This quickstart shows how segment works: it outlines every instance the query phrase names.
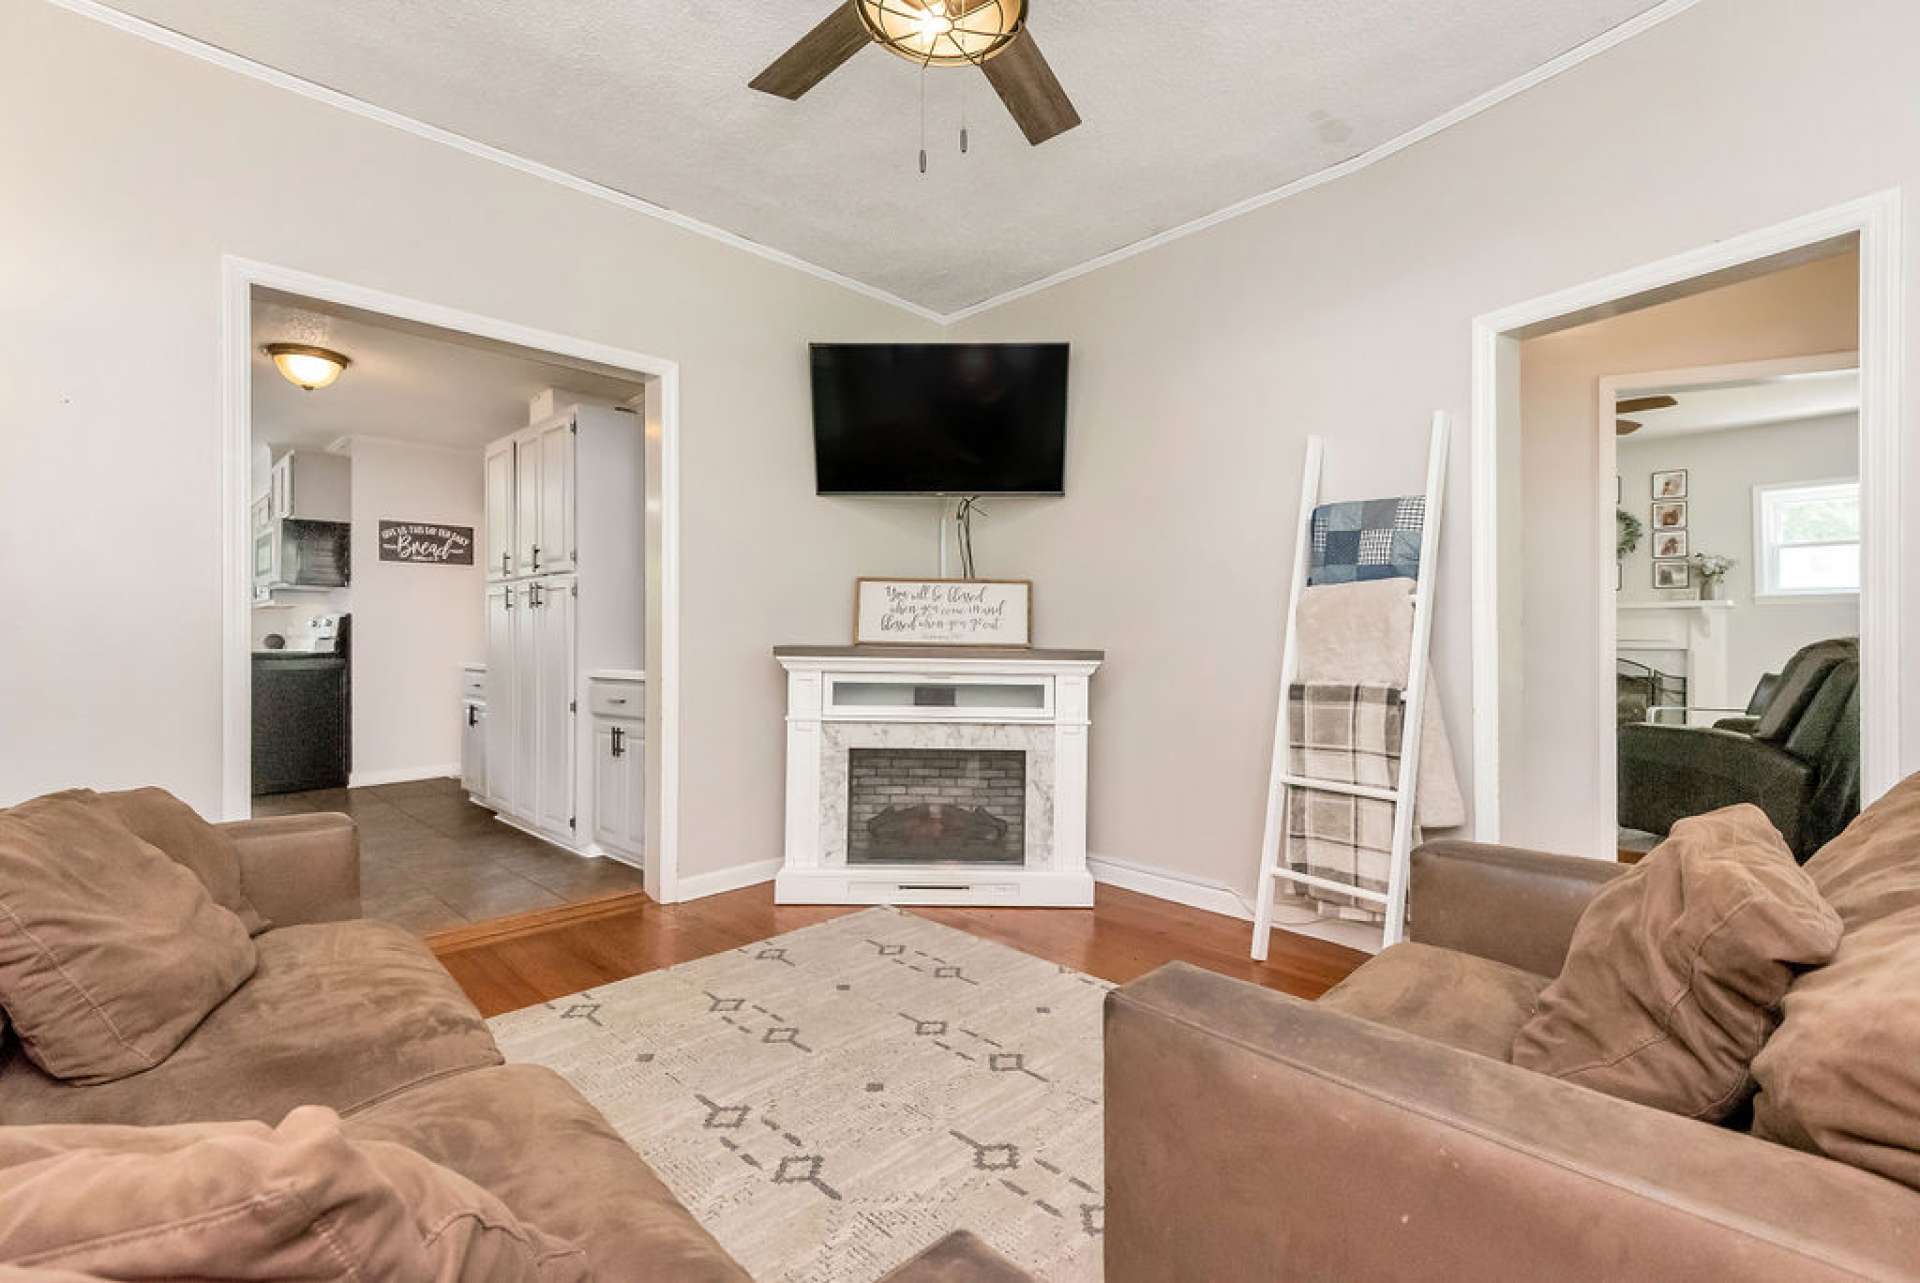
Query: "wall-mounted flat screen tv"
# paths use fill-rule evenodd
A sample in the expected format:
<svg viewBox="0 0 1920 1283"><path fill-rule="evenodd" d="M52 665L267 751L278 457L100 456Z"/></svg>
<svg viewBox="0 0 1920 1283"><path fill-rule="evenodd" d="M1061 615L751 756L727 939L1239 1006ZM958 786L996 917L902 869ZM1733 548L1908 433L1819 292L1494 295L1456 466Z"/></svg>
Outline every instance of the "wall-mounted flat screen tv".
<svg viewBox="0 0 1920 1283"><path fill-rule="evenodd" d="M821 494L1063 494L1068 343L1037 344L812 344L810 351L817 490Z"/></svg>

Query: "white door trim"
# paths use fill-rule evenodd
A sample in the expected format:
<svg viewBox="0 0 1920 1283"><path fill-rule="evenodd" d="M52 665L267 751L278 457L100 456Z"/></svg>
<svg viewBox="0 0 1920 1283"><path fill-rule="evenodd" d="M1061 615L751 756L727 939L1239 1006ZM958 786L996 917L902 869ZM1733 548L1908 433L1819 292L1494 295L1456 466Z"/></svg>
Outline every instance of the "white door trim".
<svg viewBox="0 0 1920 1283"><path fill-rule="evenodd" d="M1860 409L1863 540L1861 627L1863 689L1874 692L1862 705L1862 801L1875 799L1896 783L1903 760L1900 739L1900 589L1905 290L1900 189L1894 188L1482 315L1473 321L1472 535L1474 668L1474 831L1482 842L1501 838L1500 738L1501 614L1499 488L1502 424L1518 410L1502 378L1511 379L1518 357L1518 331L1848 235L1859 237L1860 271L1859 357L1862 372Z"/></svg>
<svg viewBox="0 0 1920 1283"><path fill-rule="evenodd" d="M1861 361L1857 350L1743 362L1609 375L1598 380L1594 424L1597 476L1603 512L1615 506L1613 481L1618 474L1618 436L1604 427L1617 417L1614 406L1619 399L1645 391L1778 378L1797 374L1852 369ZM1591 696L1596 737L1593 749L1598 795L1605 810L1596 814L1592 851L1600 853L1617 849L1618 762L1616 748L1614 660L1618 642L1617 595L1611 584L1617 538L1613 523L1601 522L1596 548L1601 629L1600 671L1596 673ZM1745 695L1738 690L1727 693L1737 700Z"/></svg>
<svg viewBox="0 0 1920 1283"><path fill-rule="evenodd" d="M250 815L252 537L248 517L251 431L251 306L253 289L258 286L617 368L658 383L660 394L660 564L661 646L648 663L650 698L658 698L660 733L648 746L649 763L659 763L659 815L648 817L649 844L645 871L646 891L659 902L673 902L678 891L680 671L680 493L679 369L673 361L320 276L300 270L229 255L222 258L222 355L224 444L222 462L223 671L222 676L222 807L227 819Z"/></svg>

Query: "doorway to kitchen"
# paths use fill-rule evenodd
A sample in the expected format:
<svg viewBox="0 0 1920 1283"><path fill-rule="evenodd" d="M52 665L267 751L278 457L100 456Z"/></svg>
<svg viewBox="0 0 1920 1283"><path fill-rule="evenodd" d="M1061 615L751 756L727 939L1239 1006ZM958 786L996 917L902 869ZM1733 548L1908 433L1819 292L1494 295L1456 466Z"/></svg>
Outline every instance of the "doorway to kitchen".
<svg viewBox="0 0 1920 1283"><path fill-rule="evenodd" d="M672 498L674 367L664 362L256 264L228 261L228 497L239 538L230 543L225 698L228 815L347 809L360 821L368 913L426 932L619 892L671 894L671 778L669 605L677 516Z"/></svg>

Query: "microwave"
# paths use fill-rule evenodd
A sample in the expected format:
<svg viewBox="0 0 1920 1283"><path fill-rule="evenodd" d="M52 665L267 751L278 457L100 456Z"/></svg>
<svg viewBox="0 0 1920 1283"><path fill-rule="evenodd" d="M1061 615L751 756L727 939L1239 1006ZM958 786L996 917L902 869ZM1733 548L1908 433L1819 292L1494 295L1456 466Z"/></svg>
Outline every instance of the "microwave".
<svg viewBox="0 0 1920 1283"><path fill-rule="evenodd" d="M350 524L289 518L270 522L254 534L253 575L256 590L290 587L313 588L346 587L350 580Z"/></svg>

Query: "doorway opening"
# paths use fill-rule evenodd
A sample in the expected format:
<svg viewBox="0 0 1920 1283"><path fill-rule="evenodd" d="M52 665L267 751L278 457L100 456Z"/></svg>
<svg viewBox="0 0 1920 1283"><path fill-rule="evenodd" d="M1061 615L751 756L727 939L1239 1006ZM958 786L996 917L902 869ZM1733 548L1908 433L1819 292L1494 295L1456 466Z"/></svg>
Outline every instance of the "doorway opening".
<svg viewBox="0 0 1920 1283"><path fill-rule="evenodd" d="M1620 858L1622 799L1615 777L1626 758L1615 742L1621 706L1644 699L1665 736L1691 726L1707 738L1737 733L1712 722L1746 716L1761 675L1793 661L1796 647L1749 672L1717 659L1718 646L1743 654L1717 601L1737 582L1748 606L1756 558L1775 586L1823 557L1830 588L1834 562L1857 557L1857 587L1818 595L1845 598L1857 668L1856 780L1868 802L1891 786L1899 773L1898 468L1901 364L1897 193L1883 194L1483 316L1475 324L1474 601L1475 601L1475 835L1600 858ZM1857 535L1819 552L1809 530L1780 527L1782 504L1795 497L1756 475L1741 491L1734 450L1739 401L1782 397L1778 384L1845 382L1853 406L1835 408L1826 436L1848 436L1853 449L1831 453L1832 468L1787 480L1849 484ZM1791 333L1805 317L1730 310L1724 327L1701 324L1716 295L1725 302L1790 279L1820 300L1830 326ZM1557 370L1563 405L1542 398L1543 370L1583 341L1639 327L1644 345ZM1774 605L1784 594L1762 591L1766 623L1745 629L1755 645L1796 607ZM1720 417L1718 430L1697 433L1654 431L1664 415L1671 427ZM1756 505L1773 514L1773 542L1755 541ZM1702 457L1700 469L1657 457L1677 451ZM1835 512L1802 506L1799 527ZM1805 551L1781 550L1807 534Z"/></svg>
<svg viewBox="0 0 1920 1283"><path fill-rule="evenodd" d="M227 493L229 532L224 709L228 816L345 809L361 820L366 911L425 933L622 893L672 897L675 841L677 601L676 373L672 363L259 264L227 261ZM268 346L288 344L346 357L334 381L315 388L277 368Z"/></svg>

